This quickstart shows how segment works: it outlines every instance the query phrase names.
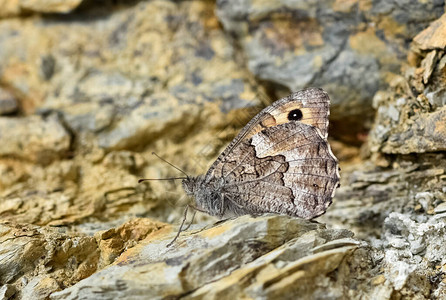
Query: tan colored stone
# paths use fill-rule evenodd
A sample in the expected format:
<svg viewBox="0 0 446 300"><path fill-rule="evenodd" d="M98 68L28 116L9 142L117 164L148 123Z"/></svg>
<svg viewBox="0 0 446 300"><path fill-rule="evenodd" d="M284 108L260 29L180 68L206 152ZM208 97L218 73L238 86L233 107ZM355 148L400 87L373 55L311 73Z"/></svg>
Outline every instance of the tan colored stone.
<svg viewBox="0 0 446 300"><path fill-rule="evenodd" d="M333 10L336 11L347 13L347 12L351 12L358 3L362 1L354 0L336 0L333 5Z"/></svg>
<svg viewBox="0 0 446 300"><path fill-rule="evenodd" d="M147 219L135 219L111 231L115 232L111 235L106 232L98 233L93 237L77 233L65 233L57 228L33 226L33 225L4 222L0 225L0 286L6 285L7 289L0 289L1 294L9 295L15 293L16 297L27 299L47 299L49 294L62 289L88 277L99 269L104 267L111 263L123 252L128 250L144 239L162 229L165 224Z"/></svg>
<svg viewBox="0 0 446 300"><path fill-rule="evenodd" d="M56 116L51 116L45 119L37 116L32 116L25 118L0 118L0 136L1 140L9 142L3 144L0 148L0 156L7 157L17 158L41 164L47 164L59 158L66 156L70 146L70 135L58 120Z"/></svg>
<svg viewBox="0 0 446 300"><path fill-rule="evenodd" d="M435 21L427 28L420 33L414 38L414 43L415 41L417 47L422 50L433 50L437 49L442 50L446 47L446 13L442 17Z"/></svg>
<svg viewBox="0 0 446 300"><path fill-rule="evenodd" d="M301 285L296 285L296 280L308 280L308 285L316 278L320 278L337 269L346 257L350 256L359 245L357 241L351 239L351 233L347 231L326 230L323 225L290 217L278 216L264 216L255 218L245 216L219 223L209 228L194 228L182 234L170 249L165 247L177 232L164 228L148 235L142 242L126 252L110 266L69 288L51 295L52 299L62 299L74 297L89 297L93 291L105 285L111 286L106 282L120 280L122 284L103 291L102 296L127 297L144 297L149 298L186 296L195 299L206 297L223 298L248 296L256 298L277 296L289 292L298 292Z"/></svg>
<svg viewBox="0 0 446 300"><path fill-rule="evenodd" d="M84 0L67 0L69 1L63 0L20 0L20 5L23 10L30 10L35 12L46 13L67 13L72 11L80 5Z"/></svg>
<svg viewBox="0 0 446 300"><path fill-rule="evenodd" d="M373 277L372 284L375 285L379 285L384 283L386 279L385 280L385 276L381 274L382 275L379 275L374 278Z"/></svg>
<svg viewBox="0 0 446 300"><path fill-rule="evenodd" d="M125 251L131 248L151 234L160 230L167 225L160 222L153 221L149 219L134 219L117 228L113 228L103 232L99 232L95 234L101 254L98 264L98 268L100 269L112 263Z"/></svg>
<svg viewBox="0 0 446 300"><path fill-rule="evenodd" d="M19 15L21 11L19 3L20 3L20 0L0 0L0 7L2 8L0 11L0 18L12 17L15 16Z"/></svg>
<svg viewBox="0 0 446 300"><path fill-rule="evenodd" d="M423 75L423 83L426 84L427 84L432 73L434 69L438 58L437 55L437 50L436 52L435 50L428 53L421 63L421 67L422 66L424 70Z"/></svg>
<svg viewBox="0 0 446 300"><path fill-rule="evenodd" d="M0 0L0 18L14 17L31 12L42 13L68 13L72 11L80 5L84 1L80 0L71 0L67 1L61 0Z"/></svg>
<svg viewBox="0 0 446 300"><path fill-rule="evenodd" d="M383 153L399 153L403 154L442 151L446 150L446 108L442 108L432 113L420 113L416 119L412 122L408 122L394 129L389 138L388 141L383 144L382 149Z"/></svg>

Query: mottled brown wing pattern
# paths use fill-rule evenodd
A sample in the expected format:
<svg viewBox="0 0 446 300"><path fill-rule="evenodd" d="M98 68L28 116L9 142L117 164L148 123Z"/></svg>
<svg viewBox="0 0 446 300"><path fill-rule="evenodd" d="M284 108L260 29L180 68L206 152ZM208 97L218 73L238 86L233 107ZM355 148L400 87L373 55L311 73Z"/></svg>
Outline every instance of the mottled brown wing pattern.
<svg viewBox="0 0 446 300"><path fill-rule="evenodd" d="M231 170L224 176L226 184L222 188L223 193L231 201L245 207L248 213L261 213L270 212L291 215L306 218L312 218L324 213L330 204L333 193L339 182L339 177L337 161L331 151L327 142L314 127L297 122L292 122L268 128L253 136L250 140L243 142L243 146L237 148L243 149L246 154L249 148L250 155L236 162L231 162Z"/></svg>
<svg viewBox="0 0 446 300"><path fill-rule="evenodd" d="M288 96L276 101L272 104L264 109L250 121L234 139L217 159L208 171L207 175L212 176L215 168L220 164L222 159L228 155L243 141L247 140L262 130L275 126L289 122L288 115L291 110L300 110L302 114L301 123L307 124L315 127L319 129L322 136L326 138L328 134L328 121L330 100L326 92L319 88L309 88L294 93Z"/></svg>
<svg viewBox="0 0 446 300"><path fill-rule="evenodd" d="M225 199L236 204L239 208L239 214L249 213L254 214L271 212L308 218L312 218L324 213L330 203L335 189L339 182L339 177L337 160L333 154L326 139L328 126L329 104L328 95L320 89L313 88L297 92L272 104L252 119L219 157L209 170L205 176L205 182L209 183L218 178L224 178L224 184L221 189ZM290 120L290 112L297 112L298 120Z"/></svg>

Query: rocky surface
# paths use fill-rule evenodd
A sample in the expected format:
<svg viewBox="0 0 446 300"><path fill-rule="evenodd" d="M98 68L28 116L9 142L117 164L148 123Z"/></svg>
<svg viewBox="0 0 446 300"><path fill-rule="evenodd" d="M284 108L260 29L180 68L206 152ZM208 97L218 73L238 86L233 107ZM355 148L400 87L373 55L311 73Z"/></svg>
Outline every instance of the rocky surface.
<svg viewBox="0 0 446 300"><path fill-rule="evenodd" d="M359 242L351 238L351 233L346 230L328 230L324 225L287 217L268 216L259 218L246 216L216 224L209 229L197 228L183 234L171 248L165 248L176 233L149 236L142 243L128 251L112 265L69 288L51 295L51 299L71 299L86 298L98 291L108 289L106 294L98 295L99 299L125 297L131 294L134 299L184 297L188 299L228 299L232 297L278 297L300 295L310 296L314 293L322 295L331 289L335 282L345 280L345 274L337 274L333 279L328 275L338 268L345 268L345 272L351 268L368 267L361 264L355 254L362 246ZM307 279L317 277L322 281L321 285L312 283L313 287L301 284ZM332 290L328 293L338 296L345 294L340 290ZM354 260L356 265L346 266L346 260Z"/></svg>
<svg viewBox="0 0 446 300"><path fill-rule="evenodd" d="M446 21L443 1L250 1L86 1L0 0L0 215L0 299L63 299L230 298L439 299L446 298L446 223L446 109L445 51ZM341 160L342 180L332 206L318 222L268 215L255 218L247 216L221 222L198 212L192 227L182 233L172 247L165 247L177 233L185 200L178 181L154 181L137 185L137 179L177 177L183 175L150 153L154 152L192 175L203 173L223 148L260 108L288 91L311 85L324 87L332 97L331 132L333 150Z"/></svg>
<svg viewBox="0 0 446 300"><path fill-rule="evenodd" d="M71 12L77 8L84 1L80 0L16 0L0 0L0 17L5 18L9 18L19 16L23 16L32 13L67 13Z"/></svg>
<svg viewBox="0 0 446 300"><path fill-rule="evenodd" d="M3 89L0 89L0 115L8 115L15 114L18 110L18 105L17 101L12 94L7 91Z"/></svg>
<svg viewBox="0 0 446 300"><path fill-rule="evenodd" d="M260 79L266 81L277 89L296 90L306 86L319 86L328 91L332 99L332 122L338 128L334 134L338 134L345 139L352 135L360 133L363 128L369 126L362 120L371 116L370 102L376 92L385 85L387 80L398 73L402 60L407 54L408 45L412 38L434 20L443 14L444 1L399 1L291 1L285 0L268 2L240 0L233 1L217 0L217 13L225 29L237 36L237 41L243 49L249 69Z"/></svg>

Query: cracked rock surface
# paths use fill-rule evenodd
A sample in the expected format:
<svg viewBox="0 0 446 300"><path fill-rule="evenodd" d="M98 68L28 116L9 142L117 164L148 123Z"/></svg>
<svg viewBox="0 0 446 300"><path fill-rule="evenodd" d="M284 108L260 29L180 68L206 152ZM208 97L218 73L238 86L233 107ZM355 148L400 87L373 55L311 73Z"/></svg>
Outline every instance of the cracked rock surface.
<svg viewBox="0 0 446 300"><path fill-rule="evenodd" d="M246 0L190 1L116 1L0 0L0 299L271 299L442 299L446 298L446 71L444 1L434 0L378 1L335 0L329 1L250 1ZM274 215L248 216L220 221L198 212L190 228L183 232L171 247L165 247L176 235L186 200L178 180L137 182L139 178L170 178L182 175L151 153L155 153L192 175L202 174L238 132L264 106L291 91L317 85L328 91L332 100L330 142L342 168L341 185L325 215L313 221Z"/></svg>

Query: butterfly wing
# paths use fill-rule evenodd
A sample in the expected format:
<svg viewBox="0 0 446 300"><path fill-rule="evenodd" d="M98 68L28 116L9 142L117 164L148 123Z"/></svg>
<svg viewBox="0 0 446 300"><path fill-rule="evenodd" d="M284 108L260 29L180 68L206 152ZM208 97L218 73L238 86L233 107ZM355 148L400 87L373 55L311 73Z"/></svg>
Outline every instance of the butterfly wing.
<svg viewBox="0 0 446 300"><path fill-rule="evenodd" d="M331 151L326 138L327 134L329 107L329 99L327 94L320 89L308 89L296 93L277 101L254 117L228 147L219 157L206 174L205 181L209 182L217 178L223 178L224 182L221 191L227 201L232 202L236 214L253 214L269 212L284 214L306 218L312 218L324 213L330 204L335 190L339 182L339 177L337 160Z"/></svg>

